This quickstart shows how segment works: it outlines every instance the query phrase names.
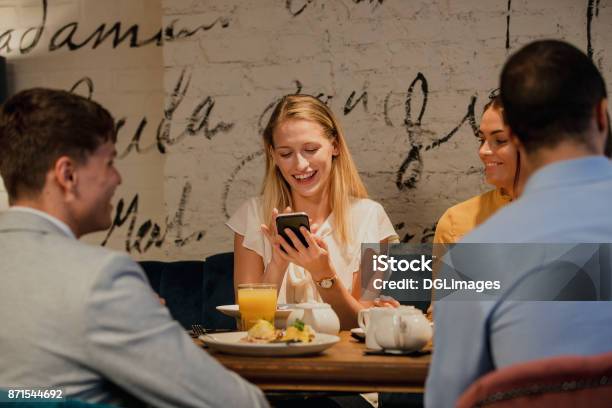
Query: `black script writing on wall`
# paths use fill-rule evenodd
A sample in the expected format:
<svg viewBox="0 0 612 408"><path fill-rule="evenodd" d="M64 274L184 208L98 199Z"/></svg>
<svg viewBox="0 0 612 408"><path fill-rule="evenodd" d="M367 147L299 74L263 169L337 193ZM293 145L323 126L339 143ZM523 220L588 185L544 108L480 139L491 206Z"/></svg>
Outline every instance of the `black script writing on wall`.
<svg viewBox="0 0 612 408"><path fill-rule="evenodd" d="M303 13L304 11L314 0L286 0L285 7L291 16L295 17ZM383 4L385 0L352 0L354 4L359 4L364 3L368 4L373 5L373 9Z"/></svg>
<svg viewBox="0 0 612 408"><path fill-rule="evenodd" d="M360 96L354 100L357 91L353 91L350 95L345 104L343 111L344 115L347 115L361 102L365 111L368 112L368 95L366 91L362 92Z"/></svg>
<svg viewBox="0 0 612 408"><path fill-rule="evenodd" d="M356 107L361 104L365 112L368 113L368 92L365 90L358 95L358 90L353 90L347 98L343 106L343 114L346 116L353 112ZM312 96L318 99L323 103L329 106L331 101L337 95L332 95L322 92L310 92L304 91L304 86L301 81L296 79L294 82L296 89L294 93L297 94L304 93ZM269 119L270 115L277 104L282 100L282 96L275 99L264 108L258 119L258 129L260 134L262 134Z"/></svg>
<svg viewBox="0 0 612 408"><path fill-rule="evenodd" d="M140 139L147 123L146 117L141 119L140 124L139 124L131 141L126 148L123 153L119 154L118 157L120 159L124 158L130 151L135 150L139 153L145 152L157 146L154 144L146 148L140 148ZM92 99L94 93L95 87L93 80L89 77L83 77L74 83L69 92L80 94L90 100ZM126 123L126 118L122 117L115 122L115 132L117 136L124 127ZM84 92L80 91L84 88Z"/></svg>
<svg viewBox="0 0 612 408"><path fill-rule="evenodd" d="M264 120L269 117L268 115L282 99L282 97L277 98L266 106L260 115L258 119L258 129L260 134L263 134L265 127ZM303 85L299 80L294 80L295 85L296 89L295 94L299 94L302 93Z"/></svg>
<svg viewBox="0 0 612 408"><path fill-rule="evenodd" d="M224 184L221 206L224 214L226 218L230 217L228 210L228 205L227 201L229 196L230 189L235 180L237 175L244 167L247 164L258 157L262 156L265 152L263 150L259 150L252 153L243 158L240 162L233 170L228 178Z"/></svg>
<svg viewBox="0 0 612 408"><path fill-rule="evenodd" d="M405 222L401 222L394 225L394 229L401 235L402 233L403 235L400 240L401 243L413 243L417 241L420 243L425 243L432 242L434 237L436 228L437 226L437 222L429 226L422 228L408 228Z"/></svg>
<svg viewBox="0 0 612 408"><path fill-rule="evenodd" d="M154 142L147 146L141 146L141 140L148 124L147 117L142 117L128 145L118 156L121 159L127 157L133 150L137 153L144 153L156 148L162 154L166 153L167 147L179 143L184 137L202 135L209 140L222 132L229 132L235 124L221 121L211 126L211 116L216 103L213 97L207 96L198 101L191 114L187 119L186 123L176 136L171 135L173 120L176 111L181 104L189 89L191 75L186 75L186 69L183 69L174 88L164 112L164 114L157 127ZM77 92L85 88L85 93L79 93L91 100L94 94L94 83L91 78L85 77L80 79L70 88L70 92ZM116 130L118 134L126 126L126 117L120 117L116 124Z"/></svg>
<svg viewBox="0 0 612 408"><path fill-rule="evenodd" d="M376 7L383 4L384 0L351 0L356 4L365 3L374 4L374 7Z"/></svg>
<svg viewBox="0 0 612 408"><path fill-rule="evenodd" d="M426 131L421 127L423 116L426 110L428 98L428 84L424 75L420 71L410 85L406 93L404 126L408 135L409 149L406 157L400 166L396 174L396 186L399 190L410 189L414 189L419 182L423 166L423 160L421 152L434 149L447 142L456 134L459 129L465 122L469 123L475 136L478 131L475 118L474 109L476 101L476 97L472 96L465 115L457 126L445 135L435 139L428 144L424 144L421 138ZM415 87L419 82L422 95L423 99L416 121L413 117L412 106ZM392 125L390 119L386 117L386 123ZM388 107L384 109L388 114ZM388 103L388 97L385 102Z"/></svg>
<svg viewBox="0 0 612 408"><path fill-rule="evenodd" d="M183 230L185 210L192 191L191 183L186 182L182 190L178 208L171 220L166 217L165 221L161 223L148 219L143 222L138 222L138 216L139 194L135 194L124 211L125 201L122 197L116 206L115 213L112 224L105 237L101 245L105 245L116 229L121 228L127 223L127 235L125 243L125 250L129 253L135 251L139 253L144 253L153 247L161 247L171 233L175 234L172 243L177 247L181 247L192 241L201 241L204 237L207 231L201 230L192 233L185 236Z"/></svg>
<svg viewBox="0 0 612 408"><path fill-rule="evenodd" d="M42 21L40 25L36 27L29 27L22 35L19 42L19 50L20 54L27 54L33 50L39 42L42 36L47 19L47 0L42 0ZM9 54L12 50L10 45L13 29L10 29L3 32L0 36L0 53L4 50ZM29 44L25 45L24 42L30 33L35 33Z"/></svg>
<svg viewBox="0 0 612 408"><path fill-rule="evenodd" d="M129 155L133 150L137 153L145 153L157 147L158 145L156 142L151 144L148 146L142 147L140 143L143 134L148 122L146 117L143 117L140 121L129 143L124 150L124 151L118 154L118 158L122 159ZM117 135L126 123L126 118L121 118L116 122L116 127Z"/></svg>
<svg viewBox="0 0 612 408"><path fill-rule="evenodd" d="M187 121L185 128L175 137L171 136L171 129L173 116L178 108L181 104L189 88L191 80L191 74L186 74L186 67L182 71L171 95L168 103L164 111L164 115L158 127L157 134L157 142L158 150L162 153L166 153L166 146L176 144L187 135L192 136L202 134L209 140L220 132L228 132L234 127L233 123L220 122L211 129L209 121L210 116L215 105L215 100L210 96L205 97L196 105Z"/></svg>
<svg viewBox="0 0 612 408"><path fill-rule="evenodd" d="M117 204L113 221L101 245L105 245L116 229L123 227L127 222L127 235L125 243L126 252L134 252L143 253L154 247L161 247L170 233L176 234L173 240L174 246L181 247L193 241L200 241L206 235L204 230L197 231L186 236L183 234L184 215L192 189L191 183L186 182L182 191L177 211L171 219L167 217L162 224L149 219L138 224L139 193L133 196L126 208L126 201L122 197ZM209 140L215 132L216 128L211 130L207 128L209 114L214 103L208 104L212 100L208 98L196 106L194 113L188 122L185 132L195 134L202 131ZM70 92L76 92L84 88L86 97L92 98L94 90L94 84L91 78L85 77L80 79L71 87ZM122 156L123 157L133 149L139 152L143 151L138 143L147 123L147 119L143 117L132 140L126 149ZM184 75L184 71L173 93L174 98L179 94L185 95L181 92ZM121 118L115 123L117 134L126 123L125 118ZM173 119L166 109L166 115L160 124L160 128L164 120ZM208 105L207 113L201 117L198 113ZM146 149L151 149L157 145L151 145ZM179 106L173 98L174 106Z"/></svg>
<svg viewBox="0 0 612 408"><path fill-rule="evenodd" d="M71 51L77 50L91 44L91 48L95 49L107 41L107 39L112 38L112 48L116 48L127 40L130 48L136 48L152 44L159 46L165 41L171 41L192 36L201 31L207 31L219 24L224 28L228 26L229 22L225 19L218 18L209 24L201 25L194 29L181 29L177 32L174 26L178 20L173 20L168 27L162 28L149 38L140 39L138 24L133 24L123 31L121 22L116 22L108 27L103 22L93 33L84 36L79 34L79 26L78 22L72 22L65 25L56 31L51 37L49 45L49 51L55 51L62 48L66 48Z"/></svg>
<svg viewBox="0 0 612 408"><path fill-rule="evenodd" d="M594 52L592 44L592 24L594 16L599 16L599 6L600 0L588 0L587 7L587 53L589 58L593 60L593 54Z"/></svg>
<svg viewBox="0 0 612 408"><path fill-rule="evenodd" d="M111 24L102 23L91 33L82 33L79 29L79 21L74 21L66 24L50 34L48 49L51 52L63 49L74 51L89 46L94 50L103 44L110 42L112 48L116 48L125 43L131 48L137 48L152 44L159 46L166 42L191 37L201 32L210 30L215 27L227 28L229 24L229 19L225 17L218 17L212 21L195 27L188 27L176 28L181 20L175 19L152 35L146 38L142 38L139 24L133 24L128 27L123 27L121 22L117 21ZM47 0L41 0L41 25L27 28L19 39L15 34L15 27L4 30L0 35L0 53L9 54L16 50L21 54L27 54L37 47L47 27L47 20L49 8ZM13 43L19 41L18 47Z"/></svg>
<svg viewBox="0 0 612 408"><path fill-rule="evenodd" d="M313 0L286 0L286 2L285 6L287 10L293 17L297 16L303 12L306 8Z"/></svg>
<svg viewBox="0 0 612 408"><path fill-rule="evenodd" d="M511 6L512 0L508 0L507 5L506 26L506 38L505 47L507 51L510 49L510 20Z"/></svg>
<svg viewBox="0 0 612 408"><path fill-rule="evenodd" d="M80 94L90 100L92 98L94 91L94 85L93 80L89 77L84 77L79 80L70 88L69 92L75 93L79 93L78 91L83 87L85 87L85 94Z"/></svg>

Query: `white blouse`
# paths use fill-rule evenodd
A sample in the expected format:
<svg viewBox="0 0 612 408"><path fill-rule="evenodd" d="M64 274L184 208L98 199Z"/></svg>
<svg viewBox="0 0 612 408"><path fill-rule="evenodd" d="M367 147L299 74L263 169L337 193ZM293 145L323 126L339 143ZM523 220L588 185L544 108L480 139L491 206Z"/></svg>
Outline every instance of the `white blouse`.
<svg viewBox="0 0 612 408"><path fill-rule="evenodd" d="M352 289L353 274L359 270L361 259L361 243L376 243L397 236L390 219L380 204L370 199L354 199L349 210L349 222L351 222L352 240L349 244L339 244L332 233L333 217L333 212L318 229L316 235L324 240L328 247L332 263L339 279L351 293ZM252 250L262 257L265 267L271 262L272 248L269 241L260 229L264 221L261 197L253 197L245 202L232 216L226 224L230 228L236 233L244 237L243 246L248 249ZM278 303L285 303L322 302L316 284L312 279L309 272L294 264L290 263L284 276L278 297Z"/></svg>

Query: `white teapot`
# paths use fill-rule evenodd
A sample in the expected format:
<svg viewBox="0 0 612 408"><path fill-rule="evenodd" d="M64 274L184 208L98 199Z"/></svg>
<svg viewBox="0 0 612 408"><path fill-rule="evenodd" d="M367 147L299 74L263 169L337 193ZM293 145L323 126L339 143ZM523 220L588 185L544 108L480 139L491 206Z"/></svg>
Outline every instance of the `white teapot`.
<svg viewBox="0 0 612 408"><path fill-rule="evenodd" d="M364 309L359 312L358 320L360 327L366 332L366 347L370 349L378 350L382 349L408 351L420 350L430 339L432 335L432 329L430 323L421 311L413 306L401 306L397 308L376 308Z"/></svg>
<svg viewBox="0 0 612 408"><path fill-rule="evenodd" d="M336 334L339 332L340 328L339 318L329 304L325 303L302 303L291 306L293 310L287 319L287 327L293 324L298 318L306 324L310 325L317 333Z"/></svg>

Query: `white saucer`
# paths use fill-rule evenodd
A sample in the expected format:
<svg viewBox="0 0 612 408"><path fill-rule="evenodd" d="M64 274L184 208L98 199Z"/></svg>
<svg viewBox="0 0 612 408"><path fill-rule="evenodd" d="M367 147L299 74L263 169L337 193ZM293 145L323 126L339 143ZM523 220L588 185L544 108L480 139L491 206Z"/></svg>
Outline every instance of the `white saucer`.
<svg viewBox="0 0 612 408"><path fill-rule="evenodd" d="M357 337L358 337L361 339L365 340L365 332L362 328L358 327L359 328L354 328L350 330L351 333Z"/></svg>

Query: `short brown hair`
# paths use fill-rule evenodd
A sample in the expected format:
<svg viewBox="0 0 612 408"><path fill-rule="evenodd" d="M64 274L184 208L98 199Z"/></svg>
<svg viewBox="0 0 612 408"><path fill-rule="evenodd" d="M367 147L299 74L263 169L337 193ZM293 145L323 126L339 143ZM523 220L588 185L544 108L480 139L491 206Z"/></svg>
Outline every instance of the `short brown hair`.
<svg viewBox="0 0 612 408"><path fill-rule="evenodd" d="M529 153L544 147L553 148L559 143L567 140L586 145L591 143L586 132L590 125L595 107L607 96L605 81L596 67L587 55L571 44L555 40L543 40L528 44L511 56L506 63L501 74L501 95L508 124Z"/></svg>
<svg viewBox="0 0 612 408"><path fill-rule="evenodd" d="M0 109L0 174L3 179L11 202L23 194L31 195L39 193L44 186L46 174L59 157L66 155L81 163L101 145L109 141L116 142L115 122L111 114L99 104L83 97L66 91L41 88L32 88L18 93L7 100Z"/></svg>

